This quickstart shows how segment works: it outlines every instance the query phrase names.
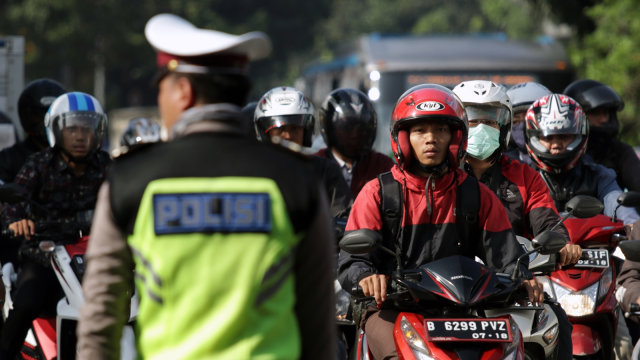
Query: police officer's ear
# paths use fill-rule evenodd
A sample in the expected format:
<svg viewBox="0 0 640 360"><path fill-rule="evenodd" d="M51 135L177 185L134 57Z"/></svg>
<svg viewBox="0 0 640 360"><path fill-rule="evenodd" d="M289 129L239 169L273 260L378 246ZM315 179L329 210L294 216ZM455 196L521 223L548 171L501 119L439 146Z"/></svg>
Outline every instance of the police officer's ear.
<svg viewBox="0 0 640 360"><path fill-rule="evenodd" d="M196 105L196 96L195 89L190 80L187 76L175 75L173 78L172 95L175 106L179 107L183 111L188 109Z"/></svg>

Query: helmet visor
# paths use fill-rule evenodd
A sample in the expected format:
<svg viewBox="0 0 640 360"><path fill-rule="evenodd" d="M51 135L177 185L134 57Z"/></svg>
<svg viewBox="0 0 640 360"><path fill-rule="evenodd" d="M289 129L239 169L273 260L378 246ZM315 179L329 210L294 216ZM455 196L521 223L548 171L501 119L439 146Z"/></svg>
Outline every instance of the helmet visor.
<svg viewBox="0 0 640 360"><path fill-rule="evenodd" d="M583 92L583 93L576 96L578 101L585 110L585 111L589 111L599 107L603 107L612 108L616 110L622 110L624 104L622 100L614 90L607 86L597 86Z"/></svg>
<svg viewBox="0 0 640 360"><path fill-rule="evenodd" d="M466 105L465 108L468 118L468 120L489 120L496 121L499 126L503 126L509 123L511 114L509 110L503 107L490 106L484 105Z"/></svg>
<svg viewBox="0 0 640 360"><path fill-rule="evenodd" d="M54 121L53 131L58 143L64 147L69 146L64 139L64 133L85 133L91 135L84 138L88 143L89 150L97 148L101 145L106 126L106 115L90 111L76 111L60 114Z"/></svg>
<svg viewBox="0 0 640 360"><path fill-rule="evenodd" d="M312 120L312 116L308 114L299 114L294 115L285 115L265 117L259 118L257 121L258 128L264 133L262 134L267 134L270 130L288 125L292 125L299 126L305 128L309 125Z"/></svg>
<svg viewBox="0 0 640 360"><path fill-rule="evenodd" d="M95 130L102 128L104 119L103 115L95 112L89 111L86 112L82 111L78 111L74 112L70 112L60 115L60 120L59 122L61 130L66 128L79 127Z"/></svg>

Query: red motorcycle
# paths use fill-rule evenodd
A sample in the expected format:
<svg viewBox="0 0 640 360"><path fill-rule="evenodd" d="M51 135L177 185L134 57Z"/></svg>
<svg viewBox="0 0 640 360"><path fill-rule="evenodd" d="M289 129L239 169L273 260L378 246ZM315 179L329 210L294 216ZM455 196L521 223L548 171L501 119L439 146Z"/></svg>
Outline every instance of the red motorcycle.
<svg viewBox="0 0 640 360"><path fill-rule="evenodd" d="M598 215L588 218L568 218L564 221L572 243L580 245L583 249L583 257L574 265L553 271L549 277L537 277L543 284L546 292L562 306L573 325L572 337L574 358L595 359L612 359L618 319L618 304L615 298L615 290L617 270L612 255L620 241L625 239L625 228L622 222L604 215ZM637 206L639 198L637 193L623 193L618 199L619 206Z"/></svg>
<svg viewBox="0 0 640 360"><path fill-rule="evenodd" d="M503 359L524 360L524 348L522 334L516 322L508 313L498 316L489 316L487 312L494 309L507 310L518 300L527 299L523 292L517 266L512 274L498 273L468 257L454 255L425 264L416 269L403 269L400 265L391 277L391 290L387 295L387 301L393 301L396 307L402 310L396 319L393 335L399 359L465 359L469 358L486 360ZM340 242L340 247L350 253L367 253L377 247L396 256L397 264L401 264L399 253L380 246L381 238L379 233L366 229L349 232ZM536 252L547 254L556 252L565 245L565 240L552 233L547 233L534 241L535 250L523 255L521 260ZM367 345L366 335L360 329L356 351L356 360L372 358ZM370 300L372 297L361 297L360 300ZM532 306L532 311L541 308ZM520 306L518 310L527 308Z"/></svg>

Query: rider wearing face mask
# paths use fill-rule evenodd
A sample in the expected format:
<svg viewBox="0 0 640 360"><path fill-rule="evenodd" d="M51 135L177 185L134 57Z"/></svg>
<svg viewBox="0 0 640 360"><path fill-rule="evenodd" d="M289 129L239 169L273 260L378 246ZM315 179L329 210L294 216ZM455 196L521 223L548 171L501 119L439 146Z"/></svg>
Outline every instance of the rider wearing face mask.
<svg viewBox="0 0 640 360"><path fill-rule="evenodd" d="M483 259L490 267L508 272L512 270L516 260L523 252L513 233L505 212L495 195L484 185L469 176L458 167L467 147L467 115L461 102L450 89L434 84L422 84L407 90L396 103L391 119L391 144L397 164L391 169L391 175L401 188L400 228L395 239L390 238L384 223L386 215L381 212L381 185L377 178L368 182L359 193L350 214L346 230L370 229L379 232L391 242L397 241L400 245L404 268L416 268L426 263L455 254ZM341 251L339 258L339 279L344 289L351 289L356 285L361 287L365 296L374 296L379 308L368 307L360 322L368 338L369 346L376 359L391 359L397 356L392 334L398 310L391 302L386 302L387 277L395 267L395 258L379 249L364 255L354 255ZM458 190L469 180L477 186L480 205L477 215L476 227L465 236L458 231L454 209L459 199ZM533 279L524 282L532 302L542 301L542 288ZM527 267L521 264L523 273L528 274Z"/></svg>
<svg viewBox="0 0 640 360"><path fill-rule="evenodd" d="M529 166L518 161L508 158L503 152L508 146L510 140L512 107L510 99L503 87L490 81L476 80L459 83L453 90L461 99L469 117L469 131L466 164L465 168L469 174L474 176L496 193L506 210L514 231L518 235L530 238L555 226L561 220L547 187L539 174ZM571 336L572 327L565 313L557 303L551 306L559 321L559 342L558 359L570 358L572 353ZM580 246L569 243L569 237L565 227L561 224L555 231L561 234L567 240L567 244L560 251L560 265L572 264L578 261L581 255Z"/></svg>

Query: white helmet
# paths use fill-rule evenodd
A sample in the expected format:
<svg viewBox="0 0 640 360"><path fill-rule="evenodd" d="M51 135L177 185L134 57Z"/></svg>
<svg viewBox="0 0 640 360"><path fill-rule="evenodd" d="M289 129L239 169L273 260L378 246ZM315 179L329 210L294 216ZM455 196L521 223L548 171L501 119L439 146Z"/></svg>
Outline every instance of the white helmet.
<svg viewBox="0 0 640 360"><path fill-rule="evenodd" d="M472 80L462 82L455 87L453 91L460 99L463 102L469 121L476 119L488 119L497 121L500 129L500 145L502 149L506 149L509 141L512 121L512 108L511 101L504 87L488 80Z"/></svg>
<svg viewBox="0 0 640 360"><path fill-rule="evenodd" d="M552 93L548 88L541 84L534 82L524 82L512 86L512 87L507 90L507 94L512 102L513 112L526 112L531 105L537 100Z"/></svg>
<svg viewBox="0 0 640 360"><path fill-rule="evenodd" d="M294 125L301 126L304 130L303 143L302 145L307 147L311 146L311 139L313 134L315 117L314 114L315 110L313 105L307 97L300 91L291 87L277 87L264 94L257 104L254 114L254 125L258 139L262 141L269 141L267 134L270 130L288 125Z"/></svg>
<svg viewBox="0 0 640 360"><path fill-rule="evenodd" d="M95 142L92 151L100 148L107 126L107 117L103 110L101 105L97 99L90 95L82 92L70 92L57 97L52 103L47 112L44 121L47 137L50 147L60 147L63 142L62 137L62 129L69 127L79 126L92 129L95 136Z"/></svg>

